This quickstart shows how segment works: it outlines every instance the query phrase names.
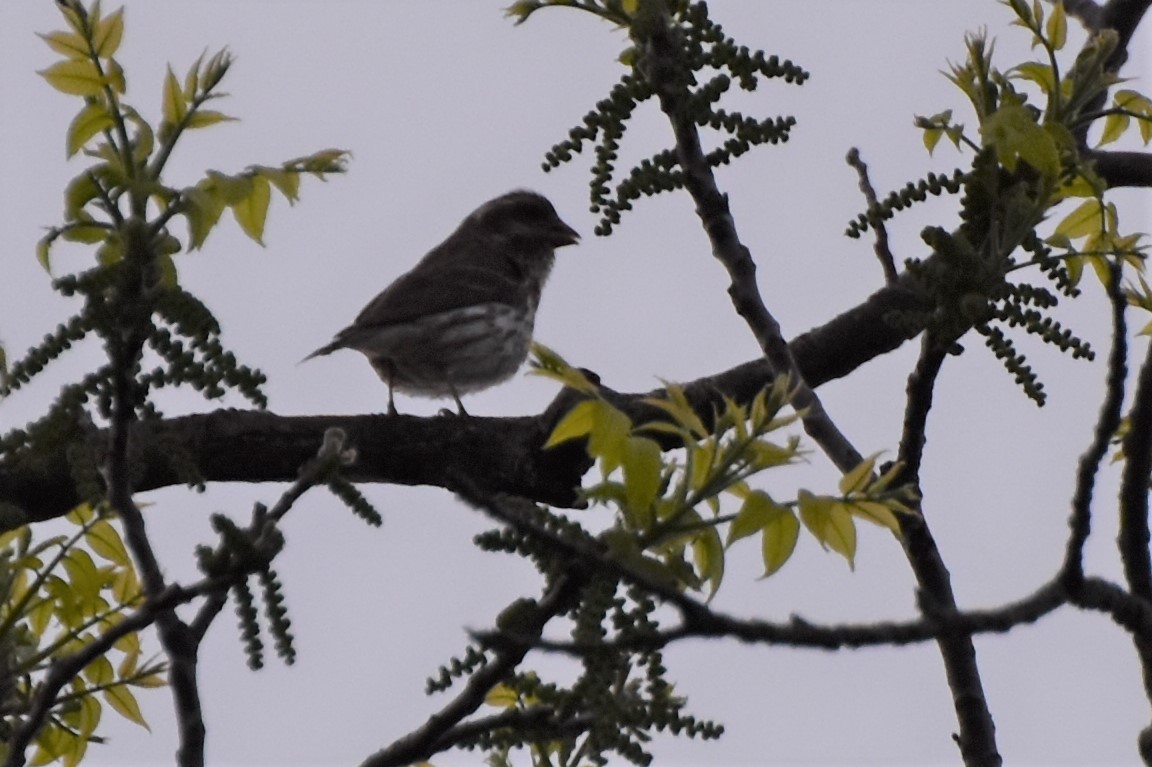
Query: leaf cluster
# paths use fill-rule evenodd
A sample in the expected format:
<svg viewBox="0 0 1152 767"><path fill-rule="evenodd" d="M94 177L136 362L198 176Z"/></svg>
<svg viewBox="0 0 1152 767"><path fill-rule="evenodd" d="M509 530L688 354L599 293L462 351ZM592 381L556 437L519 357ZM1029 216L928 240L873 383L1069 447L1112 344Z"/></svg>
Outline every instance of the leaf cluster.
<svg viewBox="0 0 1152 767"><path fill-rule="evenodd" d="M522 21L542 7L573 7L606 18L630 30L636 43L621 55L621 62L630 68L597 106L583 117L582 124L570 130L568 139L553 146L544 159L543 170L550 171L569 161L589 143L595 143L590 185L591 210L602 215L595 233L606 236L638 199L683 187L684 179L674 149L661 150L638 162L621 178L616 169L621 141L638 106L656 95L653 82L671 82L688 89L684 117L702 127L708 127L726 137L705 156L711 167L727 164L760 144L786 142L795 121L792 117L757 118L717 106L733 83L745 91L754 91L762 79L781 79L789 83L803 84L809 74L790 61L739 45L709 18L706 3L670 2L672 37L679 49L669 61L678 71L654 73L652 60L647 51L643 30L655 4L635 2L557 2L516 3L508 12Z"/></svg>
<svg viewBox="0 0 1152 767"><path fill-rule="evenodd" d="M196 61L181 80L169 68L164 83L160 122L155 128L125 99L129 83L116 57L125 30L123 9L104 15L99 1L87 8L78 0L63 0L57 4L69 28L40 36L62 59L40 73L53 88L84 102L66 133L67 156L83 154L91 162L68 186L65 195L64 223L50 229L38 246L37 258L50 271L52 246L60 240L94 246L95 266L57 278L52 286L63 295L82 298L82 308L16 361L0 353L0 393L7 394L24 386L54 359L91 336L98 338L108 352L108 363L62 391L56 407L70 412L93 404L99 417L110 418L114 392L127 386L136 417L156 416L149 392L164 386L190 386L211 400L233 389L259 407L265 406L263 374L240 363L221 343L219 325L206 305L180 287L174 258L185 246L171 230L172 219L182 217L188 223L188 249L200 248L226 208L230 210L244 232L258 242L262 240L272 188L294 203L302 174L321 176L343 170L346 153L330 149L272 167L254 166L232 175L210 170L198 184L180 190L164 183L163 171L180 138L187 132L234 119L204 106L224 95L217 90L233 63L226 50ZM150 367L145 351L155 356L156 364ZM115 371L126 371L127 381L119 380ZM15 441L27 442L27 433Z"/></svg>
<svg viewBox="0 0 1152 767"><path fill-rule="evenodd" d="M1004 329L1019 328L1076 357L1093 358L1090 346L1049 316L1060 295L1075 296L1084 267L1090 265L1107 288L1113 263L1143 270L1143 236L1120 233L1114 206L1104 200L1105 185L1084 158L1078 137L1098 118L1105 117L1105 139L1116 140L1132 119L1138 119L1147 142L1147 100L1131 90L1115 94L1113 108L1100 113L1093 108L1118 80L1105 66L1117 42L1113 31L1097 32L1065 72L1058 55L1067 42L1067 18L1062 2L1053 3L1047 17L1040 1L1006 0L1017 25L1029 30L1045 61L1027 61L1004 72L993 65L993 45L981 34L968 35L966 61L952 65L946 76L968 97L978 121L978 136L969 136L962 124L954 122L952 110L917 119L927 150L933 151L942 137L975 153L970 170L952 175L950 186L940 177L928 177L872 206L848 226L848 235L854 237L908 205L943 190L962 191L960 228L950 231L938 226L925 228L921 237L934 253L932 260L909 260L907 266L913 283L932 300L933 311L892 317L893 322L926 325L939 343L950 349L970 329L975 329L1030 398L1043 405L1043 385ZM1047 238L1037 230L1055 205L1073 197L1089 198L1060 220ZM1025 282L1014 274L1034 266L1055 290ZM1038 94L1041 106L1031 103Z"/></svg>
<svg viewBox="0 0 1152 767"><path fill-rule="evenodd" d="M648 765L653 759L646 747L654 732L667 732L692 738L715 739L723 733L723 726L684 713L686 698L678 695L666 679L662 653L656 650L627 651L611 644L616 639L633 644L653 635L658 625L653 615L658 605L640 588L624 586L608 575L594 576L581 592L577 607L571 613L573 639L582 648L580 677L569 686L544 681L533 671L518 672L491 690L485 700L491 706L525 715L526 726L493 730L463 744L489 751L488 765L510 767L513 749L528 748L533 765L555 767L607 764L612 753L636 765Z"/></svg>
<svg viewBox="0 0 1152 767"><path fill-rule="evenodd" d="M140 587L132 561L114 524L102 513L85 503L66 516L78 529L34 544L29 526L0 534L0 759L8 757L4 745L29 713L46 673L55 660L74 653L116 624L141 600ZM51 706L45 726L37 733L31 764L44 764L58 760L65 765L79 764L89 744L100 740L96 733L105 704L129 720L147 728L132 689L164 686L163 665L143 658L140 635L132 631L117 641L113 648L117 662L107 655L100 656L69 682Z"/></svg>

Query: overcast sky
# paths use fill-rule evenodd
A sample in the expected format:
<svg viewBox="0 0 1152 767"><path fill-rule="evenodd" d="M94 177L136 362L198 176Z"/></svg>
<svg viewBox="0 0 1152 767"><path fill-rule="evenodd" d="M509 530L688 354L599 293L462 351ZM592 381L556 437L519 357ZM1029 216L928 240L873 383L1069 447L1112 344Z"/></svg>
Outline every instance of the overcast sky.
<svg viewBox="0 0 1152 767"><path fill-rule="evenodd" d="M230 349L268 374L272 410L286 415L383 411L387 392L360 356L348 351L298 366L297 361L350 321L365 302L440 240L477 204L515 187L539 189L586 238L561 252L538 315L537 338L624 392L711 374L757 356L756 343L728 303L725 271L714 261L685 194L642 201L610 239L593 238L585 159L546 175L540 159L619 78L623 35L585 14L555 9L516 29L502 15L503 2L129 1L123 53L131 103L156 120L165 64L182 74L201 52L227 46L238 56L219 108L243 120L187 136L170 168L170 184L193 184L207 167L229 172L336 146L354 152L349 174L323 184L307 178L295 209L275 199L262 249L225 220L201 252L178 257L181 279L218 313ZM221 616L204 648L201 668L212 764L352 764L421 723L443 701L423 696L423 680L466 645L465 627L484 628L509 600L537 593L535 574L524 562L478 553L469 541L489 523L438 488L365 487L386 518L383 530L369 530L321 492L305 499L286 520L288 547L280 563L298 642L297 666L248 672L231 615ZM912 117L954 107L958 120L975 124L963 98L939 72L964 55L963 32L988 26L1004 68L1028 56L1028 39L996 1L716 1L712 13L739 42L791 59L813 73L803 88L772 81L734 102L755 115L794 114L799 122L788 144L760 149L720 173L742 236L757 258L764 297L790 337L827 320L883 284L869 242L844 239L843 228L864 206L843 154L858 145L882 194L928 172L968 163L944 145L927 158ZM1029 356L1051 395L1048 407L1034 408L975 339L966 354L948 363L930 421L924 504L963 607L986 607L1020 597L1050 576L1060 561L1075 459L1089 438L1104 368L1040 348ZM825 654L712 642L670 649L669 672L695 715L723 721L728 731L718 744L662 739L654 751L667 764L957 764L954 712L934 646ZM1002 751L1008 764L1130 764L1149 715L1130 641L1103 617L1063 611L1034 626L976 642ZM34 257L34 243L61 215L61 190L83 161L64 162L64 132L80 102L51 90L35 73L55 60L34 34L63 26L49 0L4 0L0 5L0 217L5 259L0 291L0 340L14 359L74 308L54 293ZM794 612L814 621L887 620L915 616L912 576L895 540L882 530L863 527L855 573L804 535L792 563L764 581L753 542L734 549L717 607L782 620ZM831 415L864 454L897 447L906 375L916 351L912 344L820 390ZM147 493L149 524L170 577L191 579L193 545L211 540L208 513L224 510L244 520L253 501L276 499L274 485ZM93 763L129 765L167 762L176 744L167 691L141 694L152 735L105 712L110 745L91 749ZM89 345L54 365L38 385L0 405L0 426L18 425L39 413L63 382L96 363L100 350ZM524 376L467 401L480 416L534 414L556 394L554 384ZM776 496L835 489L836 471L816 452L807 465L771 473L761 481ZM951 200L922 206L892 225L897 258L922 255L920 227L955 223ZM1115 578L1112 471L1100 492L1088 570ZM667 127L649 104L627 135L623 158L646 156L670 143ZM1103 351L1108 337L1099 296L1089 295L1060 316ZM1129 230L1150 230L1147 194L1117 194ZM1150 34L1132 44L1134 86L1148 93ZM217 408L182 394L163 401L170 414ZM87 266L88 252L60 249L57 273ZM401 412L433 414L442 403L400 397ZM437 764L479 764L479 755L436 759Z"/></svg>

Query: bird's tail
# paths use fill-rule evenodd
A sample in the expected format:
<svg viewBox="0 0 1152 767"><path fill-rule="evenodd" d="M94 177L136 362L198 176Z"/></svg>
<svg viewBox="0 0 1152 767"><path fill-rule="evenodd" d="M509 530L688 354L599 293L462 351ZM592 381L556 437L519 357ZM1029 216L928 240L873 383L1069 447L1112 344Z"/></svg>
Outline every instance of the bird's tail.
<svg viewBox="0 0 1152 767"><path fill-rule="evenodd" d="M343 347L342 341L335 340L328 344L315 350L300 360L299 364L319 356L327 355L338 349Z"/></svg>

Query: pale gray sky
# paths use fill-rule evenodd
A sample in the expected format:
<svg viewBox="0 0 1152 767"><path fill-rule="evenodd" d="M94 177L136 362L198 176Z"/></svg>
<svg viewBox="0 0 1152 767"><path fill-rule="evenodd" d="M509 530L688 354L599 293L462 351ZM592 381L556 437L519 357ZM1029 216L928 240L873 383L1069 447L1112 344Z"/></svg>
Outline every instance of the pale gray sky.
<svg viewBox="0 0 1152 767"><path fill-rule="evenodd" d="M516 29L502 15L503 2L129 1L121 62L129 75L129 101L156 119L164 66L182 73L201 52L227 46L238 56L219 108L243 120L188 136L170 169L172 183L193 183L206 166L228 172L252 163L271 164L329 146L353 150L350 173L324 184L306 179L298 207L275 199L262 250L225 221L201 252L178 257L181 279L218 313L230 348L270 375L271 408L285 414L379 412L386 392L360 356L350 351L297 366L298 360L348 322L366 301L441 239L478 203L515 187L537 188L586 238L561 252L538 318L537 338L624 392L713 373L756 356L756 344L728 303L725 271L712 259L686 194L642 201L611 239L595 238L586 200L586 161L543 175L539 161L619 77L623 35L584 14L555 9ZM382 531L368 530L324 494L307 497L287 520L288 548L280 564L301 653L296 667L248 672L230 615L212 628L201 667L213 764L352 764L425 720L441 701L423 696L423 680L466 645L465 627L486 628L499 607L538 588L526 564L476 552L469 540L489 524L440 489L365 487L386 518ZM973 125L964 100L939 72L964 55L963 33L986 25L997 38L998 61L1005 67L1027 56L1028 40L996 1L717 2L712 15L741 42L793 60L813 73L803 88L771 82L737 101L752 114L794 114L799 122L788 144L760 149L720 173L742 235L757 259L764 297L790 336L823 322L877 289L883 279L868 242L844 239L843 226L864 207L843 154L858 145L881 192L966 161L943 145L928 159L911 118L949 108ZM1103 369L1042 348L1029 354L1051 397L1042 411L1027 401L976 340L946 367L931 420L925 475L926 511L964 607L986 607L1024 595L1050 575L1060 561L1074 462L1089 436ZM723 721L728 733L712 745L671 738L656 743L657 758L672 764L955 764L954 713L934 646L827 654L712 642L670 649L668 667L695 715ZM1003 753L1010 764L1129 764L1148 712L1130 642L1102 616L1062 612L1034 626L976 642ZM68 312L34 259L34 243L61 215L61 189L83 164L64 160L64 131L80 102L52 91L35 73L55 58L32 33L61 27L52 2L7 0L0 7L0 221L6 259L0 290L0 337L12 357L36 341ZM742 615L834 621L913 617L912 575L891 535L863 528L855 573L804 536L794 560L770 580L761 580L755 543L734 549L717 605ZM820 390L831 415L865 453L897 446L906 373L916 353L912 345ZM192 547L211 538L207 514L222 509L244 519L253 501L275 499L276 487L217 487L200 497L177 490L149 494L148 520L171 576L193 578ZM168 693L162 690L141 695L152 735L105 713L111 744L90 751L95 764L148 764L168 761L175 745ZM474 414L505 415L537 413L556 392L551 383L524 377L468 400ZM37 386L0 405L4 428L35 416L63 382L99 355L92 346L55 365ZM892 225L897 257L922 255L918 232L927 223L953 223L952 200L921 206ZM807 465L763 477L773 495L834 488L837 472L817 453ZM1111 472L1099 493L1089 568L1114 578ZM624 158L646 156L671 141L650 104L625 139ZM1108 339L1098 296L1089 295L1061 315L1101 350ZM1147 193L1117 195L1131 230L1150 230ZM1145 29L1129 73L1148 92L1150 38ZM88 264L87 252L60 249L55 260L60 272ZM213 408L182 394L166 401L172 414ZM401 398L401 411L434 414L440 403Z"/></svg>

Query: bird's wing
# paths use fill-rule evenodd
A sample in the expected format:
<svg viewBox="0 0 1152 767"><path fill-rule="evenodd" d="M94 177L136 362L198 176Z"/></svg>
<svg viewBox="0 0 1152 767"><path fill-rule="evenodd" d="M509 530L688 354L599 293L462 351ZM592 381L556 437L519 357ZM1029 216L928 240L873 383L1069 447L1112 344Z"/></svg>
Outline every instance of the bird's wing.
<svg viewBox="0 0 1152 767"><path fill-rule="evenodd" d="M354 327L390 325L467 306L489 303L516 305L521 299L517 298L523 288L514 276L489 269L472 266L457 266L442 265L433 270L415 269L401 276L370 302L355 319Z"/></svg>

